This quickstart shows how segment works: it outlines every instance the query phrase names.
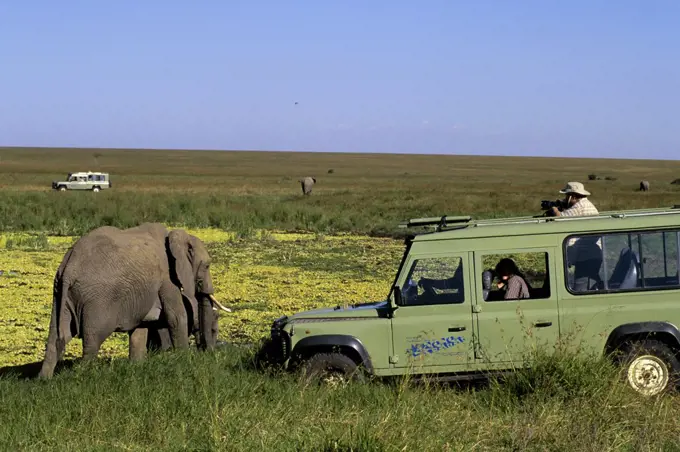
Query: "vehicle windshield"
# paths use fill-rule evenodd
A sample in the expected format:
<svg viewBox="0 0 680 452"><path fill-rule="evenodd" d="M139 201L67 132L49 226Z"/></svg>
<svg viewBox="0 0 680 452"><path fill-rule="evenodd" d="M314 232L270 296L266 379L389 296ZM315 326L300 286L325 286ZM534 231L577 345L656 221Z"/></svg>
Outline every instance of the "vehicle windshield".
<svg viewBox="0 0 680 452"><path fill-rule="evenodd" d="M395 275L393 282L390 287L387 297L388 300L397 281L400 273L404 265L410 250L414 236L408 236L405 240L405 249L401 260Z"/></svg>

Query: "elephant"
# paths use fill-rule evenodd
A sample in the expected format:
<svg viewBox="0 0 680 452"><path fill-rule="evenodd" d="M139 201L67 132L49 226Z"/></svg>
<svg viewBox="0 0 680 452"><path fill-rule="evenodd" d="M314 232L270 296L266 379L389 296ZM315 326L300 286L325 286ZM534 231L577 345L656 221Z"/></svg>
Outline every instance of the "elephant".
<svg viewBox="0 0 680 452"><path fill-rule="evenodd" d="M649 182L645 180L644 180L640 182L639 189L641 191L649 191L650 187Z"/></svg>
<svg viewBox="0 0 680 452"><path fill-rule="evenodd" d="M211 257L201 240L182 229L168 230L161 223L145 223L127 230L105 225L94 229L77 240L65 254L54 277L52 310L45 355L39 377L50 378L68 343L74 337L83 338L83 361L96 358L102 343L114 332L127 332L129 336L129 360L142 360L146 357L148 329L167 328L172 346L176 348L188 348L190 334L196 334L203 349L211 349L217 340L212 328L215 323L214 306L227 310L215 299L210 267Z"/></svg>
<svg viewBox="0 0 680 452"><path fill-rule="evenodd" d="M302 189L303 195L307 195L311 194L313 185L316 183L316 179L313 177L306 177L304 178L299 180Z"/></svg>
<svg viewBox="0 0 680 452"><path fill-rule="evenodd" d="M167 325L160 324L156 324L150 327L149 325L146 346L148 351L165 351L172 348L172 340ZM217 338L219 329L218 323L219 321L219 312L217 308L213 307L214 314L210 329L212 333L213 337ZM197 334L197 347L200 349L204 348L206 344L201 343L201 336ZM231 309L224 307L219 308L228 312L232 312Z"/></svg>

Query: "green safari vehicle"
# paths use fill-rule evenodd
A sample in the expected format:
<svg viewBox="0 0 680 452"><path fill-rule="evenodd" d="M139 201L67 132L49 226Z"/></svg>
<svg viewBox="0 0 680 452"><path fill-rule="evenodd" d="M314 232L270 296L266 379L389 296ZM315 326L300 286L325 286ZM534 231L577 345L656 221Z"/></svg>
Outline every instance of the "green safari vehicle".
<svg viewBox="0 0 680 452"><path fill-rule="evenodd" d="M580 217L525 217L485 220L449 216L409 220L405 227L434 227L435 231L409 235L405 241L405 251L387 298L383 301L302 312L275 320L262 356L268 363L292 370L302 370L315 377L332 374L362 379L368 373L382 378L407 374L445 379L465 379L491 373L510 371L526 364L527 351L538 346L554 347L559 341L576 350L589 350L605 354L624 366L627 383L642 395L654 395L674 388L680 369L680 277L680 206L668 208L610 212ZM528 298L509 299L497 283L493 270L500 259L512 258L526 283Z"/></svg>

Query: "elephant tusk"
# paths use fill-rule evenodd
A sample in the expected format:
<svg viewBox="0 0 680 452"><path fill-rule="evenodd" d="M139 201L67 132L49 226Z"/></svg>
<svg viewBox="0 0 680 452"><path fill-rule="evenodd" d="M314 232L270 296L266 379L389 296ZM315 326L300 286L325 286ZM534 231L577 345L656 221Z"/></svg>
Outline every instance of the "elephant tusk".
<svg viewBox="0 0 680 452"><path fill-rule="evenodd" d="M211 294L207 296L209 297L209 299L221 309L225 311L226 312L232 312L232 310L223 306L220 302L218 302L216 298Z"/></svg>

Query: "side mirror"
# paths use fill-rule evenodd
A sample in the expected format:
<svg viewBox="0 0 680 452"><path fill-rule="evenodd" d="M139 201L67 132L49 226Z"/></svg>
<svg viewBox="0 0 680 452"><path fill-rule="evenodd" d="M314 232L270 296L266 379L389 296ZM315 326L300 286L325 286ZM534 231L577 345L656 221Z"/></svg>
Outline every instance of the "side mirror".
<svg viewBox="0 0 680 452"><path fill-rule="evenodd" d="M402 294L401 289L398 285L394 285L393 287L393 291L395 303L398 306L402 304Z"/></svg>

